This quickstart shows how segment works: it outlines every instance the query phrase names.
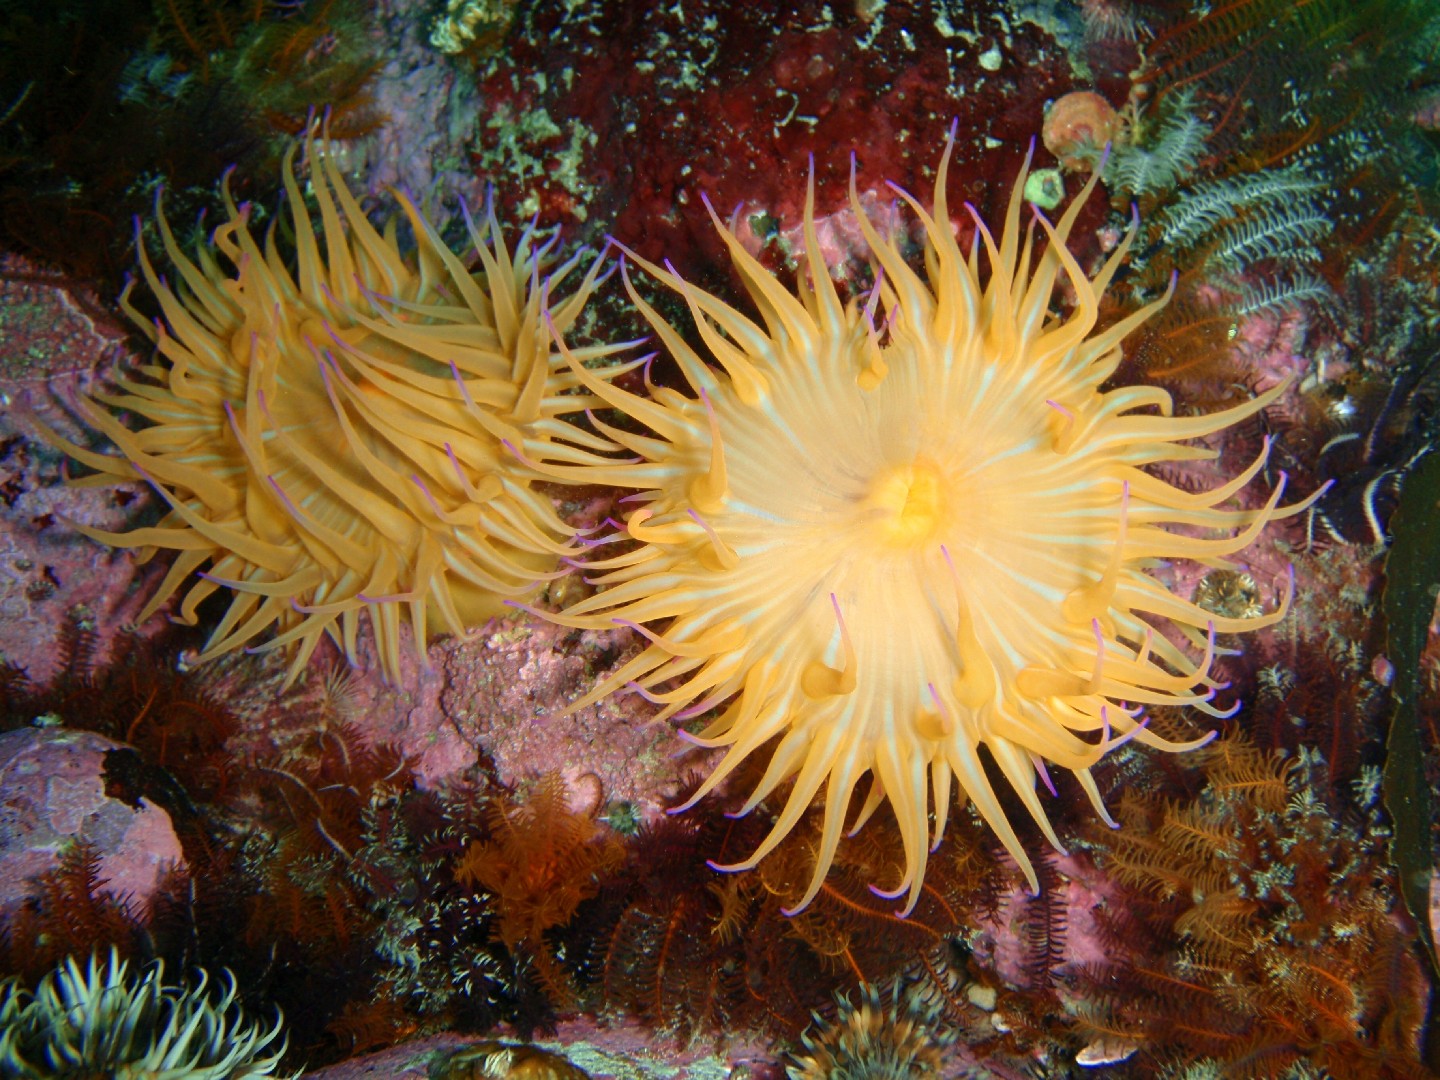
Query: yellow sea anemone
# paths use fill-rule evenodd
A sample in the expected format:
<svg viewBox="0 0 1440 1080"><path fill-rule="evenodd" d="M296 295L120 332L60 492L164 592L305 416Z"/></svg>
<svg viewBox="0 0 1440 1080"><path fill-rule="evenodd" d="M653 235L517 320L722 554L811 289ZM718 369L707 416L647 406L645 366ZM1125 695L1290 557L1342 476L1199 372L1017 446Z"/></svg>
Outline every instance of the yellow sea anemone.
<svg viewBox="0 0 1440 1080"><path fill-rule="evenodd" d="M923 278L865 217L851 176L850 200L875 259L875 289L843 305L818 250L812 177L804 218L806 261L792 294L714 220L764 325L665 270L630 256L684 298L716 369L625 284L697 396L652 385L649 400L571 368L591 392L653 433L595 423L626 457L551 458L552 446L526 444L524 455L558 479L637 489L614 556L596 543L581 564L600 588L552 619L579 628L632 627L651 643L579 701L577 709L627 685L661 705L661 719L724 709L692 742L728 751L687 807L713 789L749 755L776 739L765 773L741 812L749 812L790 777L794 782L769 835L738 869L751 868L790 831L823 786L824 811L813 876L795 911L819 890L845 827L858 828L888 798L903 838L905 873L878 893L916 900L958 784L1036 887L1034 871L986 775L982 746L1053 845L1060 846L1036 792L1047 761L1073 771L1100 815L1108 820L1089 768L1127 738L1165 750L1183 750L1145 728L1144 705L1189 705L1215 716L1214 634L1267 627L1285 615L1294 581L1274 612L1252 619L1220 618L1173 594L1143 568L1157 560L1189 559L1214 567L1253 542L1279 510L1284 478L1261 509L1222 508L1262 470L1266 453L1228 483L1197 493L1177 489L1145 469L1156 462L1209 460L1215 453L1181 443L1218 432L1260 411L1284 386L1214 416L1174 417L1169 394L1148 385L1100 390L1119 364L1121 341L1165 299L1096 334L1097 305L1135 234L1088 280L1065 244L1094 179L1054 227L1038 214L1021 227L1022 171L997 243L982 223L969 254L958 248L944 194L953 133L936 177L933 215L897 188L923 225L927 244ZM1077 295L1068 316L1049 311L1061 274ZM863 803L853 797L867 772L873 777Z"/></svg>
<svg viewBox="0 0 1440 1080"><path fill-rule="evenodd" d="M200 660L246 645L273 627L280 631L258 648L297 646L288 677L301 670L324 632L336 640L353 663L361 612L368 613L381 663L390 679L399 673L402 608L422 656L431 624L459 635L494 611L501 599L529 596L567 553L574 535L505 444L606 445L557 417L586 407L588 395L566 395L581 382L553 349L542 306L561 333L571 325L597 282L599 258L566 300L546 297L577 262L552 267L528 229L511 255L492 210L480 229L465 216L481 269L473 275L406 196L396 196L414 234L414 253L402 254L393 218L383 234L371 226L333 163L312 139L307 145L310 187L320 216L319 237L287 153L282 174L296 246L293 270L280 255L272 225L260 246L250 232L248 206L238 206L224 185L225 220L193 261L182 252L162 212L155 221L176 279L160 277L137 238L141 273L164 313L152 327L122 295L122 306L155 343L157 357L118 383L123 393L94 395L108 410L84 403L83 414L124 456L95 453L48 432L47 439L99 472L82 483L146 479L170 509L159 525L118 533L85 528L86 534L111 545L179 553L141 617L143 621L193 576L177 615L194 624L198 603L221 588L234 593ZM138 429L121 420L120 412L149 422Z"/></svg>

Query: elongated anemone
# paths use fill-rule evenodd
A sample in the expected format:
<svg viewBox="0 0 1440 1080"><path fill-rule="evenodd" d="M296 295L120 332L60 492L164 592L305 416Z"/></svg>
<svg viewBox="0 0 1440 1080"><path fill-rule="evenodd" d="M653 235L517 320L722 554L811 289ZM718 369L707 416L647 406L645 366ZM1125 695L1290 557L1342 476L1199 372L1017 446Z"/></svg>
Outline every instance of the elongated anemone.
<svg viewBox="0 0 1440 1080"><path fill-rule="evenodd" d="M176 280L161 278L137 239L142 277L160 304L164 319L150 326L123 295L121 304L156 344L156 357L112 394L97 394L84 414L124 455L97 454L49 432L47 439L99 473L81 483L143 479L152 485L170 511L158 525L120 533L84 528L87 535L111 545L179 553L141 618L145 619L190 580L177 615L192 624L201 600L223 588L234 594L201 659L249 644L275 628L260 650L295 646L291 680L327 633L353 661L361 615L368 612L382 666L391 679L399 672L402 616L421 651L432 626L460 635L508 598L525 598L554 573L558 558L575 554L572 531L530 484L536 475L505 448L519 443L600 448L607 445L557 417L595 403L587 394L566 395L583 381L567 365L616 350L602 347L560 355L551 348L552 332L570 327L595 287L602 260L597 259L568 298L546 297L577 264L551 266L528 229L511 255L492 210L479 228L465 216L481 270L473 275L406 196L395 195L414 233L414 255L402 255L393 218L383 234L371 226L334 164L312 139L307 145L319 236L287 153L283 174L296 247L293 270L279 254L273 226L260 246L225 184L226 220L192 261L182 251L161 211L155 221ZM125 425L111 408L150 422L137 430Z"/></svg>
<svg viewBox="0 0 1440 1080"><path fill-rule="evenodd" d="M1261 509L1224 508L1262 469L1268 449L1237 477L1204 493L1179 490L1145 470L1156 462L1208 460L1213 452L1182 444L1250 418L1284 391L1282 385L1218 415L1177 418L1165 391L1140 385L1100 391L1118 365L1122 339L1165 302L1161 300L1096 334L1097 301L1125 257L1134 229L1092 281L1064 246L1092 182L1056 224L1022 212L1020 175L997 242L982 224L968 254L957 247L945 201L948 143L937 175L933 213L896 189L922 222L927 240L924 277L864 217L851 173L851 203L874 255L877 287L843 304L818 253L812 182L805 213L806 263L793 292L783 287L714 219L762 323L661 268L629 256L685 299L709 356L700 355L625 283L696 395L651 386L649 399L592 378L576 358L571 369L592 393L650 430L648 436L596 421L622 458L527 444L525 454L556 479L638 489L614 556L597 547L576 563L598 582L598 592L550 618L573 627L643 626L649 645L575 704L578 709L628 685L662 705L661 718L723 708L693 742L727 751L690 803L714 789L745 758L774 740L767 770L743 809L749 812L787 780L794 781L768 837L738 871L766 856L823 790L824 812L813 877L795 908L808 904L822 884L844 830L858 828L888 799L904 842L904 876L876 888L914 908L932 845L940 843L955 788L976 807L1035 886L1035 875L982 763L981 746L1051 842L1060 847L1036 792L1047 761L1071 771L1108 822L1089 768L1123 740L1183 751L1146 728L1143 706L1180 704L1217 716L1214 635L1269 627L1286 614L1294 583L1271 613L1249 620L1220 618L1171 593L1142 568L1157 559L1191 559L1217 568L1256 539L1267 522L1302 508L1280 508L1283 481ZM1051 314L1051 297L1062 275L1078 298L1070 315Z"/></svg>

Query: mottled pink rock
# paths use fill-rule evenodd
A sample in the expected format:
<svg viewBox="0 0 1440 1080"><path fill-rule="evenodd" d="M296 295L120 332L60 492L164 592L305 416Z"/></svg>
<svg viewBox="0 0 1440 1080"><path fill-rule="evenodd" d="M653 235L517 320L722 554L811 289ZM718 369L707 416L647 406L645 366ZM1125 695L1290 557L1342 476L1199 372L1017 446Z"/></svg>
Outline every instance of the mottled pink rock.
<svg viewBox="0 0 1440 1080"><path fill-rule="evenodd" d="M1091 966L1106 963L1110 953L1101 939L1094 913L1117 902L1119 890L1088 858L1065 855L1055 857L1051 864L1064 899L1065 918L1064 951L1058 965ZM1008 893L995 919L982 921L983 934L976 943L976 955L989 961L986 966L1012 987L1032 986L1033 976L1028 965L1033 962L1034 945L1024 937L1025 927L1016 928L1008 913L1021 910L1033 899L1024 883L1018 883Z"/></svg>
<svg viewBox="0 0 1440 1080"><path fill-rule="evenodd" d="M1290 394L1298 393L1298 381L1304 377L1312 366L1310 358L1300 352L1309 327L1309 319L1301 308L1277 312L1268 310L1244 318L1237 328L1233 344L1240 369L1250 374L1252 387L1264 391L1288 376L1297 380L1297 386L1291 387Z"/></svg>
<svg viewBox="0 0 1440 1080"><path fill-rule="evenodd" d="M34 437L40 423L86 446L96 439L76 418L77 392L89 390L125 354L122 327L103 318L95 297L77 298L60 285L24 280L42 272L14 256L0 257L0 369L0 659L24 668L33 679L43 683L55 673L57 636L70 618L97 633L97 659L103 662L115 633L134 619L163 567L156 565L138 571L148 582L137 589L135 554L98 545L68 524L72 521L108 530L121 530L149 496L139 487L75 488L61 482L69 468L62 455Z"/></svg>
<svg viewBox="0 0 1440 1080"><path fill-rule="evenodd" d="M244 734L230 744L231 753L289 752L312 734L318 715L350 724L370 745L387 744L405 753L419 785L430 788L484 760L503 783L514 786L553 770L564 775L579 811L618 801L631 802L642 819L652 818L672 804L687 775L708 770L720 752L699 750L679 740L670 724L654 724L655 707L634 693L622 692L569 716L565 709L644 643L630 630L579 633L519 612L513 618L495 621L468 639L441 637L429 646L427 669L416 658L407 638L402 648L401 678L394 684L384 683L367 629L359 635L356 667L351 670L330 642L323 642L292 692L279 692L289 657L279 653L258 657L233 655L215 660L202 672L209 689L245 719Z"/></svg>
<svg viewBox="0 0 1440 1080"><path fill-rule="evenodd" d="M359 652L367 677L352 679L355 712L366 737L374 744L387 744L402 750L409 759L419 785L429 787L473 765L477 758L476 748L465 739L440 706L446 679L433 646L429 652L427 665L420 664L408 642L402 653L401 678L394 684L385 684L371 638L367 634Z"/></svg>
<svg viewBox="0 0 1440 1080"><path fill-rule="evenodd" d="M439 229L457 213L459 200L473 209L484 205L485 185L471 166L469 149L482 103L467 61L439 55L428 42L428 28L438 8L427 0L376 0L371 6L369 32L379 46L384 63L365 86L375 112L386 121L365 138L337 145L348 171L364 176L369 195L388 202L387 187L407 192L422 206Z"/></svg>
<svg viewBox="0 0 1440 1080"><path fill-rule="evenodd" d="M233 756L303 753L319 728L335 724L347 725L370 747L386 746L402 752L421 787L429 787L471 766L477 759L476 749L464 741L439 706L443 674L433 666L425 668L417 658L406 630L402 630L400 679L394 684L385 682L368 626L358 635L356 663L352 668L332 641L324 638L290 690L283 687L294 654L281 649L254 654L236 650L194 668L199 681L241 719L241 730L231 738L227 750ZM195 653L185 650L177 661L182 665L194 665Z"/></svg>
<svg viewBox="0 0 1440 1080"><path fill-rule="evenodd" d="M862 268L867 268L871 250L862 232L860 220L848 204L833 213L817 218L815 226L821 257L836 280L858 281ZM872 188L858 193L862 208L870 222L881 236L924 236L913 216L901 212L898 201L889 189L877 191ZM755 232L758 223L767 216L767 209L756 204L744 203L735 209L734 219L738 241L752 254L757 256L773 238ZM803 221L780 222L779 240L781 248L797 263L804 258L806 249ZM884 312L876 314L877 324L883 322ZM717 211L728 216L729 210L717 207Z"/></svg>
<svg viewBox="0 0 1440 1080"><path fill-rule="evenodd" d="M165 872L183 862L183 854L167 812L141 798L138 809L104 794L104 754L124 746L96 734L59 727L32 727L0 734L0 920L6 920L32 893L31 879L57 866L66 847L77 841L92 845L100 854L101 892L125 902L135 914L144 914Z"/></svg>
<svg viewBox="0 0 1440 1080"><path fill-rule="evenodd" d="M493 761L501 780L509 785L547 771L561 771L577 798L593 806L598 786L606 802L631 801L643 819L653 817L670 805L685 776L712 758L680 742L669 724L654 724L655 708L638 695L622 692L568 716L565 710L643 642L629 630L582 633L522 615L500 623L481 639L466 643L446 641L431 649L431 659L444 673L439 705L454 730Z"/></svg>

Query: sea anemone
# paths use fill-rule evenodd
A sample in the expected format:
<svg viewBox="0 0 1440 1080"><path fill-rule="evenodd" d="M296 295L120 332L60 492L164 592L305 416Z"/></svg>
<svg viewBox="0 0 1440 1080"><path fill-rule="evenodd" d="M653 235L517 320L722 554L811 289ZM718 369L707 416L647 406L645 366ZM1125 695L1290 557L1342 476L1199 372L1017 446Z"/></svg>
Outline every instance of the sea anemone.
<svg viewBox="0 0 1440 1080"><path fill-rule="evenodd" d="M268 1029L248 1019L238 1003L235 981L228 971L224 973L225 988L216 999L207 992L208 978L202 969L196 984L188 989L164 984L163 963L157 961L140 977L132 976L113 948L106 963L92 956L84 969L72 956L42 979L33 995L11 978L0 984L0 1077L105 1077L159 1080L237 1080L272 1076L286 1048L280 1016Z"/></svg>
<svg viewBox="0 0 1440 1080"><path fill-rule="evenodd" d="M837 1014L831 1021L815 1014L813 1028L802 1036L803 1053L795 1055L786 1072L791 1080L921 1080L942 1075L947 1050L955 1041L956 1033L938 1024L939 1008L923 1000L913 989L903 995L897 982L889 1009L873 986L861 985L858 1004L852 1005L847 997L837 996Z"/></svg>
<svg viewBox="0 0 1440 1080"><path fill-rule="evenodd" d="M250 206L237 206L224 184L225 220L192 260L183 253L158 205L155 223L176 279L158 275L137 232L140 269L164 316L151 326L122 294L121 305L155 343L157 358L117 381L123 393L93 395L110 410L82 401L82 413L124 456L95 453L47 431L45 438L100 473L81 483L148 480L170 511L158 525L119 533L81 527L87 535L111 545L179 553L140 618L143 622L194 576L178 608L179 620L193 625L200 601L223 588L234 594L199 660L244 646L273 626L279 630L261 649L297 645L288 678L300 672L323 634L332 636L353 664L361 612L367 612L386 677L399 674L402 608L421 656L431 625L458 635L495 612L501 599L530 596L568 553L573 533L504 444L598 441L557 417L584 408L589 397L568 394L579 382L550 344L541 309L562 332L573 323L598 281L599 258L567 299L548 296L578 261L555 266L529 229L510 253L491 208L481 228L464 215L481 269L473 275L404 194L395 195L414 235L413 254L402 254L394 218L382 233L370 224L334 164L313 139L306 143L311 193L320 218L319 238L288 152L282 169L296 251L292 270L281 257L272 224L261 247L250 232ZM138 430L121 421L121 411L149 422ZM613 347L579 351L596 358Z"/></svg>
<svg viewBox="0 0 1440 1080"><path fill-rule="evenodd" d="M1173 416L1170 395L1155 386L1102 387L1121 361L1120 345L1168 296L1097 332L1097 305L1135 235L1135 227L1090 280L1065 245L1095 176L1054 226L1038 212L1022 227L1023 170L997 241L979 219L968 255L957 245L944 192L954 131L936 175L933 215L896 187L925 228L925 277L864 217L851 168L850 199L877 264L870 293L842 304L815 242L813 169L804 218L806 261L792 294L711 214L764 326L666 270L629 256L684 297L717 371L625 283L697 397L656 385L645 398L571 367L589 391L654 434L594 419L623 456L542 461L553 448L527 444L523 455L556 479L637 489L622 530L585 541L595 593L549 618L579 628L631 627L650 643L574 704L577 709L627 686L662 706L658 717L688 719L724 707L691 742L727 752L684 809L711 791L749 755L776 739L765 773L740 812L749 812L792 776L795 782L767 837L748 860L721 870L750 869L789 832L824 786L822 831L802 909L820 889L843 831L860 827L887 798L904 844L904 876L875 891L914 903L958 785L1036 887L1034 870L994 791L981 746L1053 845L1061 847L1036 793L1048 761L1073 771L1097 812L1108 822L1090 767L1129 738L1162 750L1186 750L1147 729L1142 707L1175 704L1226 717L1216 706L1215 636L1272 626L1289 608L1294 576L1276 610L1253 619L1219 617L1172 593L1144 567L1179 558L1223 568L1279 515L1284 476L1262 508L1224 508L1264 468L1269 446L1240 475L1208 491L1181 491L1146 469L1155 462L1212 460L1216 452L1181 443L1219 433L1275 401L1283 384L1214 416ZM1076 293L1068 316L1049 311L1061 275ZM856 813L851 800L867 772L872 782Z"/></svg>
<svg viewBox="0 0 1440 1080"><path fill-rule="evenodd" d="M1081 0L1081 17L1084 27L1086 40L1093 42L1116 41L1134 42L1139 32L1139 20L1131 0Z"/></svg>

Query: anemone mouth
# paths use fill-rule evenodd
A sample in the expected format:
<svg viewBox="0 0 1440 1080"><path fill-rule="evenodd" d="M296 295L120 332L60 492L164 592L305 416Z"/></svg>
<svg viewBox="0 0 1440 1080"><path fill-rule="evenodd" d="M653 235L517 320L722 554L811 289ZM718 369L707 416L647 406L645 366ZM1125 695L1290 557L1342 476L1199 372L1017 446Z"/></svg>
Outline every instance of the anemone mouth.
<svg viewBox="0 0 1440 1080"><path fill-rule="evenodd" d="M878 548L907 549L930 546L950 515L948 486L944 474L934 462L920 455L910 463L882 468L870 479L861 507L863 515L873 527L873 544Z"/></svg>
<svg viewBox="0 0 1440 1080"><path fill-rule="evenodd" d="M861 827L884 801L893 809L904 847L905 873L882 888L912 909L956 795L974 806L1036 887L1035 873L991 785L1001 775L1051 842L1060 848L1037 793L1049 763L1069 770L1107 822L1090 766L1126 741L1183 751L1149 729L1145 708L1168 703L1224 717L1212 668L1216 633L1254 630L1283 618L1294 582L1270 612L1251 619L1222 619L1171 593L1145 570L1156 559L1188 559L1223 567L1271 522L1308 505L1280 506L1283 483L1256 509L1234 502L1265 465L1269 443L1244 472L1206 492L1180 491L1148 471L1157 462L1209 459L1192 442L1243 421L1285 391L1282 384L1231 410L1208 416L1176 417L1165 391L1140 385L1101 390L1117 369L1122 341L1169 297L1097 331L1098 300L1124 260L1139 222L1091 278L1065 246L1098 173L1054 224L1035 211L1022 223L1023 169L997 235L977 217L976 245L959 250L944 195L953 134L939 165L932 209L896 188L925 231L925 274L917 273L864 214L852 169L851 202L876 267L871 293L843 303L818 250L812 180L805 211L806 254L793 289L782 286L711 212L760 321L632 254L625 255L683 297L704 347L698 352L624 281L631 298L680 367L696 397L665 390L644 398L571 369L592 394L634 419L645 434L604 426L609 452L525 450L541 472L568 483L605 483L637 492L616 537L631 545L595 548L576 560L597 591L548 619L579 628L637 627L648 645L573 706L579 709L628 686L660 705L660 719L715 710L707 726L686 741L726 752L686 806L695 805L763 747L771 756L742 813L789 785L769 836L734 871L756 866L817 800L824 803L813 878L792 910L804 909L822 884L843 832ZM1050 303L1061 280L1074 292L1074 304L1057 316Z"/></svg>

